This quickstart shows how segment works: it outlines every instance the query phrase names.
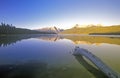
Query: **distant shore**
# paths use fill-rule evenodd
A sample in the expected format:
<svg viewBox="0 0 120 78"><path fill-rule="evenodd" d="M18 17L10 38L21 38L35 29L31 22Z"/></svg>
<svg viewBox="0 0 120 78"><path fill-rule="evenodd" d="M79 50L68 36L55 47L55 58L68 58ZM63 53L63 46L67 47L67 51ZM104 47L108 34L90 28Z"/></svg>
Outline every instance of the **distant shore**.
<svg viewBox="0 0 120 78"><path fill-rule="evenodd" d="M88 35L120 35L120 33L91 33Z"/></svg>

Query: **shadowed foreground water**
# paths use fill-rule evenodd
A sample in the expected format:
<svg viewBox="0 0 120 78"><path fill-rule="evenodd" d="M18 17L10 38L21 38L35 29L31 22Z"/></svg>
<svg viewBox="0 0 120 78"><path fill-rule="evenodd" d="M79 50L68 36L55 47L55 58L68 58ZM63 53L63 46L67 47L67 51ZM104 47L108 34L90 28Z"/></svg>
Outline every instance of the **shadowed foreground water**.
<svg viewBox="0 0 120 78"><path fill-rule="evenodd" d="M98 57L105 63L114 70L119 73L120 71L120 61L119 63L120 55L120 38L118 37L112 37L92 36L74 36L46 35L15 35L11 36L0 36L0 78L107 78L103 73L87 60L83 58L80 56L73 56L73 51L76 45L80 47L88 50Z"/></svg>

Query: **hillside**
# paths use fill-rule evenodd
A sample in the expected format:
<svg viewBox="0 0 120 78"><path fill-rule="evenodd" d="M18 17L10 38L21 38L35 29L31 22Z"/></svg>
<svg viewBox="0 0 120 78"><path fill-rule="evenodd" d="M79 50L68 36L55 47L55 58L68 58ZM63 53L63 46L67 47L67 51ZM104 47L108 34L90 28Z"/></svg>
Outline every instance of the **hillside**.
<svg viewBox="0 0 120 78"><path fill-rule="evenodd" d="M103 34L108 35L106 34L110 35L108 34L113 34L117 35L115 34L120 35L120 25L116 25L114 26L109 26L105 27L99 26L94 26L82 28L80 27L74 27L70 29L65 30L61 33L64 34L96 34L98 35L101 34L99 35Z"/></svg>
<svg viewBox="0 0 120 78"><path fill-rule="evenodd" d="M0 26L0 35L4 35L17 34L55 34L57 33L48 32L44 32L40 31L42 32L39 31L27 29L21 28L17 28L11 24L11 25L3 23L1 23Z"/></svg>

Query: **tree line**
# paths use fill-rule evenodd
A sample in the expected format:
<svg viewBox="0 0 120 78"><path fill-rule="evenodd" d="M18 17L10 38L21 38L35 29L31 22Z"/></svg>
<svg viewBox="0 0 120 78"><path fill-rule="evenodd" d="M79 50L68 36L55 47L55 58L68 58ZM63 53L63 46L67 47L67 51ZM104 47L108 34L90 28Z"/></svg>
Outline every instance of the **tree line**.
<svg viewBox="0 0 120 78"><path fill-rule="evenodd" d="M30 34L39 33L39 32L32 30L20 28L17 28L11 24L11 25L3 23L1 23L0 26L0 34Z"/></svg>
<svg viewBox="0 0 120 78"><path fill-rule="evenodd" d="M53 34L55 33L50 33L42 32L34 30L27 29L21 28L17 28L11 24L9 24L1 23L0 26L0 34Z"/></svg>

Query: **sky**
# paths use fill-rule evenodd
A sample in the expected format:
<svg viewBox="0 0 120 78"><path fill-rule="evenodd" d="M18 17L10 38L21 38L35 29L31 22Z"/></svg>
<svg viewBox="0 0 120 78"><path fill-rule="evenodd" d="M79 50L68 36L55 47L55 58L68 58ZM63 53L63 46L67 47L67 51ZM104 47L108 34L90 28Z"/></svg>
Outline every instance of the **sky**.
<svg viewBox="0 0 120 78"><path fill-rule="evenodd" d="M120 0L0 0L0 22L4 22L6 23L15 25L17 27L24 28L35 29L44 27L48 27L55 26L59 28L63 28L65 29L70 28L76 24L84 25L89 24L94 24L111 25L116 25L120 24Z"/></svg>

